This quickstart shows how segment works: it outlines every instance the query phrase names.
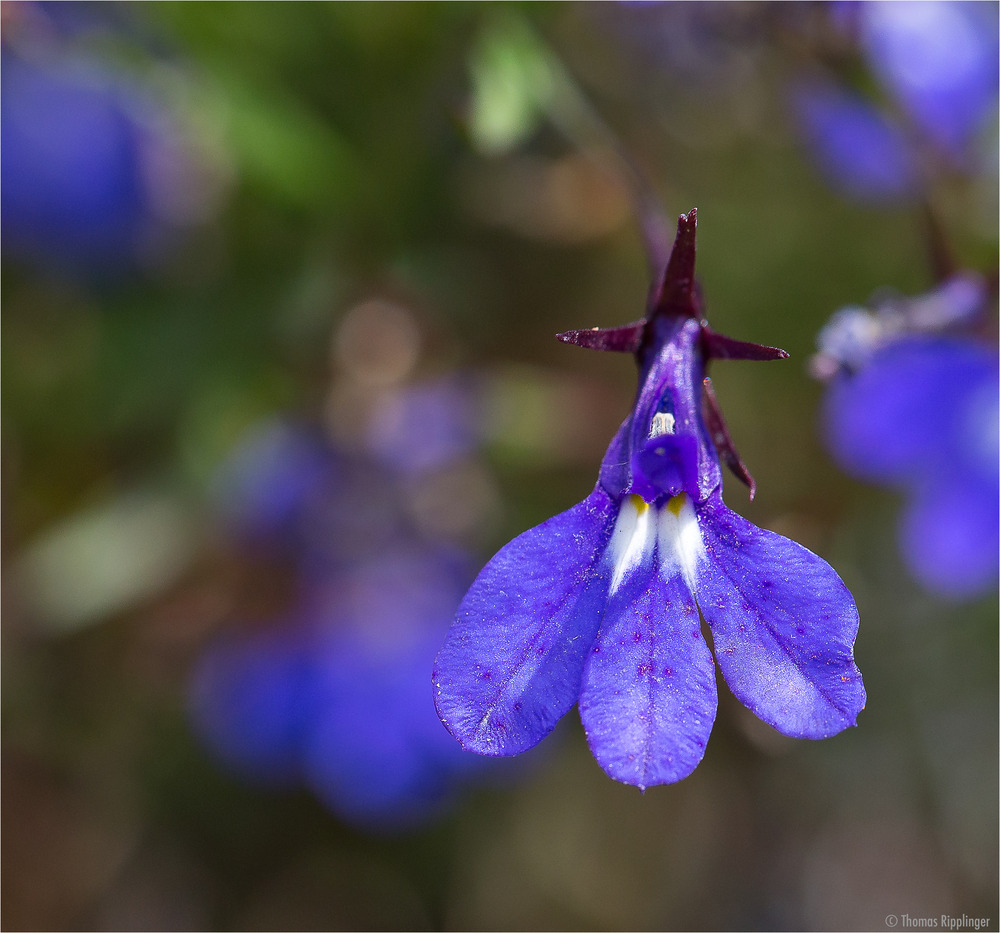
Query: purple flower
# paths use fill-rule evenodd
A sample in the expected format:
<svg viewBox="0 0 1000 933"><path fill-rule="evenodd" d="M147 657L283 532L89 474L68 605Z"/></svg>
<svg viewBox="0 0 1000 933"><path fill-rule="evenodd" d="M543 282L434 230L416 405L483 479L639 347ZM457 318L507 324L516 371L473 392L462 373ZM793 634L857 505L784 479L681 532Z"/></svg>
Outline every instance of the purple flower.
<svg viewBox="0 0 1000 933"><path fill-rule="evenodd" d="M455 376L406 386L385 394L367 429L367 445L373 458L395 474L413 478L452 464L474 451L480 441L479 388L471 378Z"/></svg>
<svg viewBox="0 0 1000 933"><path fill-rule="evenodd" d="M608 448L595 489L583 502L514 539L489 562L467 593L433 670L435 700L441 720L466 748L487 755L514 755L536 745L577 702L592 752L609 776L640 788L684 779L702 759L718 706L714 662L699 625L699 607L713 634L716 662L734 694L764 721L792 737L824 738L853 725L866 697L852 651L859 618L849 590L826 562L794 542L746 522L722 503L720 456L754 487L732 446L704 373L709 358L778 359L784 351L735 341L714 333L702 319L694 281L695 211L681 216L672 255L645 321L618 329L571 332L561 339L595 348L635 351L641 381L634 407Z"/></svg>
<svg viewBox="0 0 1000 933"><path fill-rule="evenodd" d="M462 751L442 729L426 691L426 672L467 580L464 561L442 551L397 549L373 561L364 562L328 580L324 591L308 590L290 618L249 633L229 632L217 638L196 663L191 689L191 715L201 737L222 765L255 783L284 786L304 783L334 812L353 824L377 828L406 828L440 812L463 777L480 768L481 760Z"/></svg>
<svg viewBox="0 0 1000 933"><path fill-rule="evenodd" d="M308 785L331 809L357 824L398 826L416 823L440 810L460 781L482 761L460 750L441 727L426 692L426 673L443 631L469 579L464 559L456 561L444 552L394 552L357 567L346 580L341 594L331 607L317 606L315 708L302 750L303 775Z"/></svg>
<svg viewBox="0 0 1000 933"><path fill-rule="evenodd" d="M917 163L910 144L901 126L859 95L840 88L830 81L813 80L800 84L793 96L793 106L806 142L831 186L849 196L864 200L896 200L911 197L918 189Z"/></svg>
<svg viewBox="0 0 1000 933"><path fill-rule="evenodd" d="M946 0L878 0L857 5L861 40L873 70L901 104L919 129L951 155L961 156L975 134L996 109L998 76L997 4Z"/></svg>
<svg viewBox="0 0 1000 933"><path fill-rule="evenodd" d="M907 499L899 530L902 554L913 574L931 591L949 598L969 598L995 590L1000 552L1000 491L998 422L998 362L996 349L972 338L930 332L929 311L936 309L944 325L967 317L969 293L976 280L963 277L951 280L926 296L881 308L876 315L854 309L851 321L867 320L868 339L860 353L854 339L842 369L833 376L825 404L824 431L827 445L841 466L854 477L903 489ZM838 337L848 320L841 311L820 337L827 365L845 342ZM978 307L985 299L983 282L978 282Z"/></svg>
<svg viewBox="0 0 1000 933"><path fill-rule="evenodd" d="M13 253L49 268L76 270L108 270L127 265L137 257L139 244L152 226L150 194L144 168L144 149L153 145L152 135L138 124L124 97L100 70L57 66L40 66L5 48L2 63L2 207L4 236Z"/></svg>
<svg viewBox="0 0 1000 933"><path fill-rule="evenodd" d="M807 146L832 187L846 195L865 201L905 200L919 195L947 163L967 171L977 168L972 146L997 109L998 55L996 4L982 3L895 0L829 4L835 26L856 40L881 90L873 98L840 86L830 79L816 75L802 81L792 95L793 109Z"/></svg>
<svg viewBox="0 0 1000 933"><path fill-rule="evenodd" d="M244 438L218 472L214 486L219 506L229 530L243 542L268 548L273 546L295 550L305 546L310 528L309 515L322 509L322 504L340 474L338 459L319 433L289 421L277 419L258 426Z"/></svg>
<svg viewBox="0 0 1000 933"><path fill-rule="evenodd" d="M227 633L215 639L196 664L190 688L191 713L199 733L222 764L253 781L266 784L291 784L298 778L300 748L312 716L315 672L314 654L304 631L294 623L286 623L248 634Z"/></svg>
<svg viewBox="0 0 1000 933"><path fill-rule="evenodd" d="M270 619L254 630L228 631L211 643L196 663L190 694L191 717L206 746L226 768L256 783L307 786L334 814L364 829L406 829L441 813L464 778L483 773L484 760L461 750L441 726L427 691L426 672L471 576L467 555L424 536L407 519L396 474L382 469L369 457L349 454L331 444L320 431L287 419L259 425L236 449L219 474L216 491L227 528L241 547L295 575L296 596L286 618ZM413 397L444 413L448 411L446 385L418 388ZM448 452L457 448L447 436L435 434L426 467L446 465ZM417 429L416 446L427 432Z"/></svg>

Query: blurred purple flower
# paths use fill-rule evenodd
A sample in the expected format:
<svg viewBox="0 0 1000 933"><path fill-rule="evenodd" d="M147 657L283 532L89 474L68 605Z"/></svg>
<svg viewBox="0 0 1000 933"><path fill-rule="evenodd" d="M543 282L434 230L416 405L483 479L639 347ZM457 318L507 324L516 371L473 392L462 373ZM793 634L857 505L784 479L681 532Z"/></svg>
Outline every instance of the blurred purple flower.
<svg viewBox="0 0 1000 933"><path fill-rule="evenodd" d="M2 155L2 232L11 253L50 269L79 272L116 270L134 262L153 224L149 185L144 170L144 151L159 142L134 116L141 105L134 94L126 95L107 74L95 67L41 64L5 47L0 66L3 87L0 120Z"/></svg>
<svg viewBox="0 0 1000 933"><path fill-rule="evenodd" d="M857 5L861 41L873 70L925 135L954 156L962 156L973 137L995 112L999 81L997 4L949 0L875 0Z"/></svg>
<svg viewBox="0 0 1000 933"><path fill-rule="evenodd" d="M799 124L814 158L832 187L849 196L864 200L889 200L904 199L916 193L918 186L917 164L910 145L901 127L861 96L843 89L832 82L813 79L798 86L793 93L793 105Z"/></svg>
<svg viewBox="0 0 1000 933"><path fill-rule="evenodd" d="M975 139L996 112L999 77L996 4L931 0L871 0L828 5L834 27L857 39L869 66L888 99L887 106L825 78L813 76L801 81L792 94L793 111L812 155L834 189L859 200L904 200L918 194L930 173L939 169L941 160L932 157L933 151L946 155L954 166L972 170L971 149Z"/></svg>
<svg viewBox="0 0 1000 933"><path fill-rule="evenodd" d="M375 564L363 564L329 582L322 595L307 594L293 621L245 635L226 634L215 641L199 660L192 681L190 709L199 733L222 763L248 779L267 784L306 783L329 808L344 819L364 827L405 828L437 813L477 760L459 749L438 722L427 687L427 669L469 577L451 554L426 552L385 555Z"/></svg>
<svg viewBox="0 0 1000 933"><path fill-rule="evenodd" d="M322 507L322 502L336 484L340 465L333 451L317 431L283 420L276 420L258 426L244 438L218 472L214 482L216 500L229 531L243 543L299 550L306 544L310 513Z"/></svg>
<svg viewBox="0 0 1000 933"><path fill-rule="evenodd" d="M995 348L971 338L931 332L929 310L942 311L942 328L967 314L946 311L944 298L967 300L971 279L952 281L912 302L912 310L899 302L868 318L867 339L847 342L854 347L841 370L833 374L828 363L844 343L837 335L848 318L838 317L821 337L825 374L832 377L825 403L824 434L833 456L848 473L861 479L900 488L908 498L899 529L902 554L912 572L928 589L947 598L970 598L995 590L1000 549L1000 435L998 358ZM855 308L850 320L864 321L865 313ZM980 282L978 308L986 298Z"/></svg>
<svg viewBox="0 0 1000 933"><path fill-rule="evenodd" d="M381 397L365 429L361 449L350 453L334 448L319 431L283 418L259 424L242 439L214 479L214 496L228 531L244 545L297 557L304 573L321 577L337 562L377 552L402 532L407 520L399 500L407 482L446 468L476 452L482 433L479 425L480 395L469 379L450 377L395 388Z"/></svg>
<svg viewBox="0 0 1000 933"><path fill-rule="evenodd" d="M508 543L487 565L470 588L434 665L435 702L443 722L465 748L487 755L516 755L539 743L577 702L592 753L611 778L643 788L686 778L703 757L717 710L716 662L734 694L763 721L794 737L825 738L854 725L866 695L852 654L859 616L849 591L828 563L794 542L751 524L724 506L719 452L754 487L732 447L710 391L702 388L709 358L780 359L784 351L730 340L712 332L703 319L694 280L695 214L681 216L671 258L645 321L618 329L571 332L562 339L597 349L633 350L640 368L640 384L633 411L609 446L595 489L586 500ZM715 660L700 631L699 607L714 636Z"/></svg>
<svg viewBox="0 0 1000 933"><path fill-rule="evenodd" d="M842 370L853 372L863 367L880 347L894 338L910 334L939 334L953 328L972 327L980 320L987 295L986 283L980 275L966 272L953 275L931 291L916 297L904 298L885 292L878 297L876 313L855 305L836 311L817 336L818 353L812 359L810 364L816 379L827 380Z"/></svg>
<svg viewBox="0 0 1000 933"><path fill-rule="evenodd" d="M199 658L190 685L191 711L199 733L224 765L254 781L264 783L291 784L298 778L301 745L314 713L313 686L316 678L315 659L306 633L297 626L287 624L248 634L228 633L217 638Z"/></svg>
<svg viewBox="0 0 1000 933"><path fill-rule="evenodd" d="M313 616L317 636L318 672L315 715L303 749L303 774L315 793L344 818L368 824L405 824L432 815L455 789L458 779L476 769L480 760L458 748L436 718L428 689L427 674L437 647L471 577L468 558L448 552L395 552L358 566L344 581L342 597L327 611L321 605Z"/></svg>
<svg viewBox="0 0 1000 933"><path fill-rule="evenodd" d="M364 828L402 829L439 814L464 777L483 770L483 760L458 748L436 717L426 677L435 651L471 578L469 556L429 539L410 524L402 506L400 483L412 474L446 466L453 457L468 455L472 448L464 414L471 402L468 392L448 380L398 391L388 404L401 407L392 434L396 444L375 440L373 454L388 461L388 470L367 454L348 454L334 447L318 430L282 419L254 428L220 471L214 487L227 528L240 545L295 569L299 593L286 621L272 620L261 630L244 634L227 633L210 645L196 665L190 694L192 715L198 732L220 761L236 772L265 783L306 784L335 814ZM418 451L414 463L397 464L396 447Z"/></svg>
<svg viewBox="0 0 1000 933"><path fill-rule="evenodd" d="M414 475L440 468L474 450L480 440L478 394L466 378L454 377L401 388L386 396L373 417L368 432L368 447L375 459L388 468L406 475Z"/></svg>

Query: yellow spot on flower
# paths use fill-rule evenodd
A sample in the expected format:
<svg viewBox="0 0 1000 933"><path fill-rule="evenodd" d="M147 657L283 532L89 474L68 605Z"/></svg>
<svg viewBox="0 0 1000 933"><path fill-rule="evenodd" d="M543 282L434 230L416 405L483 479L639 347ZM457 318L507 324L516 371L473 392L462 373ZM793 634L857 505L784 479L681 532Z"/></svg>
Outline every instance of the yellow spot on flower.
<svg viewBox="0 0 1000 933"><path fill-rule="evenodd" d="M683 508L687 502L687 497L685 493L680 494L670 498L667 503L667 507L675 516L679 517Z"/></svg>
<svg viewBox="0 0 1000 933"><path fill-rule="evenodd" d="M649 508L649 504L642 499L642 497L636 494L631 494L630 499L631 505L635 508L638 514L641 515Z"/></svg>

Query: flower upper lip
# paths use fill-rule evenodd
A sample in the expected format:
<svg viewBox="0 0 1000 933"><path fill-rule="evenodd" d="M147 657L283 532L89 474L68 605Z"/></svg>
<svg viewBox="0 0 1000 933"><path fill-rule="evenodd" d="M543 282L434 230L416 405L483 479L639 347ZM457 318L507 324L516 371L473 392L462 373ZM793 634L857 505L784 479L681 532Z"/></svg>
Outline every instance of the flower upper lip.
<svg viewBox="0 0 1000 933"><path fill-rule="evenodd" d="M753 500L757 485L734 445L705 371L711 358L768 361L788 358L787 352L779 348L730 338L714 331L704 318L701 292L694 274L696 250L697 208L693 209L679 216L674 246L662 275L650 290L645 319L615 328L595 328L558 333L559 340L594 350L634 353L639 367L640 381L625 459L608 465L608 457L619 457L622 452L614 441L602 467L602 482L613 496L633 488L644 497L650 493L650 484L641 481L636 485L620 476L622 466L634 466L632 452L639 450L656 414L655 409L666 393L677 406L679 398L695 399L695 407L681 418L675 409L675 435L690 434L696 438L699 450L699 478L697 491L685 484L684 489L701 501L721 484L717 457L702 452L712 447L739 480L747 485ZM702 390L693 388L700 380Z"/></svg>

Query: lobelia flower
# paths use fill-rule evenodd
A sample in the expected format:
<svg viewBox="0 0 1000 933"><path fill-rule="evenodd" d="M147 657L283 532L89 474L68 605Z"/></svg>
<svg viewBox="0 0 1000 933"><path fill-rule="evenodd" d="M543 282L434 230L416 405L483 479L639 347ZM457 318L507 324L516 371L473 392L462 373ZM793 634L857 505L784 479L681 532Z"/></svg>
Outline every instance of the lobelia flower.
<svg viewBox="0 0 1000 933"><path fill-rule="evenodd" d="M96 284L141 270L164 258L186 227L210 215L218 188L208 164L198 156L195 141L154 85L141 79L136 70L115 65L126 46L131 60L136 55L161 56L133 27L129 16L106 4L25 2L3 7L0 114L0 229L11 256L37 273ZM117 51L100 55L97 48Z"/></svg>
<svg viewBox="0 0 1000 933"><path fill-rule="evenodd" d="M426 672L447 622L470 578L466 556L427 547L408 549L390 545L384 553L345 573L330 605L322 598L314 611L319 624L315 629L312 717L302 748L303 780L333 812L358 825L391 829L417 825L443 813L465 781L488 777L482 758L463 752L440 727L426 693Z"/></svg>
<svg viewBox="0 0 1000 933"><path fill-rule="evenodd" d="M127 271L169 243L172 228L160 207L165 199L194 180L191 161L183 155L176 131L169 125L166 110L140 90L127 86L120 76L84 58L29 56L5 45L0 67L4 89L0 111L2 130L2 231L13 256L39 269L85 278Z"/></svg>
<svg viewBox="0 0 1000 933"><path fill-rule="evenodd" d="M861 677L852 657L859 616L849 591L828 563L792 541L752 525L723 505L719 456L754 490L753 481L735 452L704 373L709 358L779 359L784 351L722 338L701 319L694 269L696 212L680 216L672 255L643 322L609 330L580 331L559 335L564 341L594 348L635 352L641 378L634 406L606 452L595 489L583 502L514 539L489 562L468 591L433 669L434 695L440 719L465 748L487 755L515 755L537 744L576 703L594 757L612 778L642 788L684 779L702 759L717 710L714 658L700 630L699 607L712 632L717 663L733 694L763 720L789 736L823 739L853 725L866 700Z"/></svg>
<svg viewBox="0 0 1000 933"><path fill-rule="evenodd" d="M814 360L814 374L830 381L824 407L824 434L828 448L845 471L859 479L900 488L907 498L899 527L900 550L911 572L928 590L950 599L972 598L995 590L1000 549L1000 446L998 398L998 361L995 347L968 335L949 331L974 321L987 302L987 284L977 276L960 273L922 297L883 303L873 313L855 307L839 311L818 337L820 352Z"/></svg>

